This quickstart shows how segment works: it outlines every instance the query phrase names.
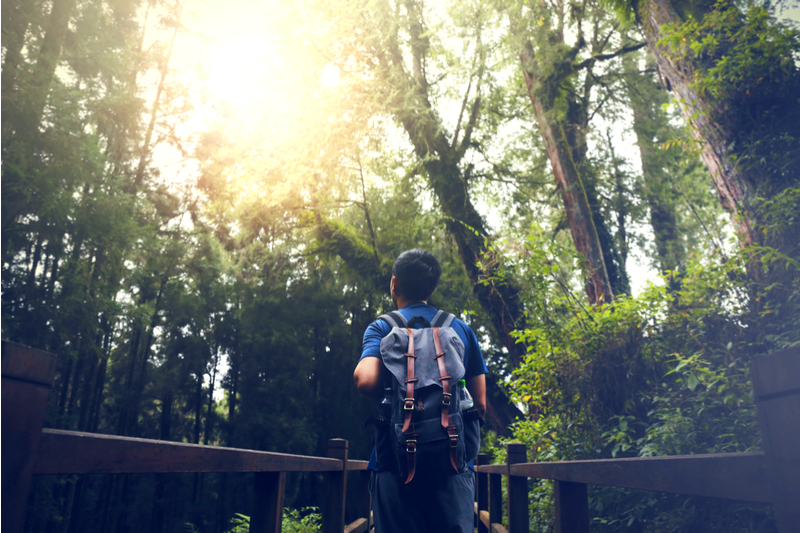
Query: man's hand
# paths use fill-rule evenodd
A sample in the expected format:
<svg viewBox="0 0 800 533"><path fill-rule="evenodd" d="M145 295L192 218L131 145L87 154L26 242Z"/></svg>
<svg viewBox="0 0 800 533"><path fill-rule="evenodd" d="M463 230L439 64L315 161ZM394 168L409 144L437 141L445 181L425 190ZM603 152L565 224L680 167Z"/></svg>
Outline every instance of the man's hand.
<svg viewBox="0 0 800 533"><path fill-rule="evenodd" d="M377 357L366 357L360 360L354 372L354 382L359 392L372 398L379 399L383 396L381 373L383 365L381 359Z"/></svg>
<svg viewBox="0 0 800 533"><path fill-rule="evenodd" d="M466 387L473 399L474 405L477 409L482 419L485 415L486 409L486 387L485 374L474 376L466 379Z"/></svg>

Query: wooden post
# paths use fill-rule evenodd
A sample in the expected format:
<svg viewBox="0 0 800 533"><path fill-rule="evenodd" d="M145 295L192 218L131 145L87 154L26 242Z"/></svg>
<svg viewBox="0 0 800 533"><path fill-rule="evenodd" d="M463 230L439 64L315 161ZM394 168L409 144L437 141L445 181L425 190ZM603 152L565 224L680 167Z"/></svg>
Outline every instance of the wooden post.
<svg viewBox="0 0 800 533"><path fill-rule="evenodd" d="M555 480L554 485L555 507L555 533L589 533L588 493L586 484L561 481Z"/></svg>
<svg viewBox="0 0 800 533"><path fill-rule="evenodd" d="M529 531L528 503L528 477L514 476L507 474L508 498L508 517L509 533L525 533ZM523 463L527 462L527 451L525 445L520 443L509 443L507 446L507 463L509 467L513 464Z"/></svg>
<svg viewBox="0 0 800 533"><path fill-rule="evenodd" d="M52 385L56 367L56 357L49 353L2 340L2 440L0 444L2 448L2 531L6 533L16 533L21 530L26 510L29 487L46 411L49 391Z"/></svg>
<svg viewBox="0 0 800 533"><path fill-rule="evenodd" d="M326 472L325 498L322 510L322 533L342 533L344 529L344 517L347 473L348 447L348 441L343 439L329 439L328 444L328 457L342 459L342 470Z"/></svg>
<svg viewBox="0 0 800 533"><path fill-rule="evenodd" d="M280 533L282 526L282 514L285 490L285 472L255 472L253 503L250 525L250 531L254 533Z"/></svg>
<svg viewBox="0 0 800 533"><path fill-rule="evenodd" d="M488 511L488 474L479 472L477 474L476 487L477 515L477 523L478 533L488 533L489 530L480 518L481 511ZM489 457L485 454L479 454L477 457L477 464L480 466L489 464Z"/></svg>
<svg viewBox="0 0 800 533"><path fill-rule="evenodd" d="M772 491L774 510L778 529L781 533L800 532L800 347L793 347L777 353L757 359L751 363L751 373L768 476Z"/></svg>
<svg viewBox="0 0 800 533"><path fill-rule="evenodd" d="M497 523L502 524L503 520L502 484L502 476L499 474L489 474L489 502L488 500L489 511L490 531L491 529L491 524Z"/></svg>

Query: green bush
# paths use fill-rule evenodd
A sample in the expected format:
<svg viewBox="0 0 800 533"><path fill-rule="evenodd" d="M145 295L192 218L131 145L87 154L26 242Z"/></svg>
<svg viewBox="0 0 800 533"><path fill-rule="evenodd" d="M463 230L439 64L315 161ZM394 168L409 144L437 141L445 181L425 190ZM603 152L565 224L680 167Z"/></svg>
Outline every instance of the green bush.
<svg viewBox="0 0 800 533"><path fill-rule="evenodd" d="M321 516L317 507L307 507L300 510L285 508L283 510L282 525L282 532L287 533L318 533L321 528ZM250 517L236 513L231 522L233 528L227 531L229 533L249 533L249 527Z"/></svg>
<svg viewBox="0 0 800 533"><path fill-rule="evenodd" d="M527 406L530 416L514 425L514 437L528 446L530 461L549 461L751 451L759 448L760 440L748 366L754 358L800 341L800 333L789 318L798 314L798 271L791 260L767 247L740 248L731 257L692 262L680 273L674 273L680 283L651 284L636 298L619 297L612 303L591 310L570 287L569 278L559 278L563 265L579 259L552 243L533 237L529 243L528 278L531 282L528 327L519 337L530 349L508 386L515 403ZM600 487L589 492L595 531L774 531L769 509L764 506ZM533 482L531 492L531 529L546 532L552 528L552 490L548 482ZM762 271L781 267L784 276L767 286L752 280L752 264L759 263ZM771 297L777 291L784 295L779 301Z"/></svg>

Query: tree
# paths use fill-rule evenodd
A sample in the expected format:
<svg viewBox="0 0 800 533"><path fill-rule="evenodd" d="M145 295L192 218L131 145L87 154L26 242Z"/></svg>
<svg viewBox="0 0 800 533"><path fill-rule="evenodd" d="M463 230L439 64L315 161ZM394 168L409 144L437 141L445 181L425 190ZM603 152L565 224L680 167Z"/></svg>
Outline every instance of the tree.
<svg viewBox="0 0 800 533"><path fill-rule="evenodd" d="M768 216L761 207L765 198L780 196L798 184L798 144L800 140L800 105L794 97L800 86L800 71L791 55L800 47L797 31L776 23L764 6L754 6L743 9L725 3L699 2L678 3L667 0L648 0L636 4L635 17L642 29L658 66L659 74L680 105L684 117L701 151L702 157L713 179L723 207L732 215L742 245L773 242L780 250L793 248L792 239L786 231L764 231ZM628 4L623 3L621 9L628 9Z"/></svg>
<svg viewBox="0 0 800 533"><path fill-rule="evenodd" d="M564 38L566 13L556 5L549 8L535 9L526 18L517 12L509 12L511 31L516 37L521 49L519 54L527 90L562 199L567 220L575 245L585 260L585 289L590 302L595 305L613 300L614 294L625 294L630 292L626 273L601 212L593 179L593 171L587 156L587 139L593 101L592 93L597 77L592 70L594 64L637 49L636 44L609 54L605 50L615 30L606 28L607 35L600 35L602 13L582 9L575 13L578 36L574 46L568 47ZM590 36L589 57L580 61L578 57L587 45L582 29L584 20L592 23L594 30ZM520 21L534 19L538 22L523 26ZM576 84L577 75L583 71L585 77Z"/></svg>

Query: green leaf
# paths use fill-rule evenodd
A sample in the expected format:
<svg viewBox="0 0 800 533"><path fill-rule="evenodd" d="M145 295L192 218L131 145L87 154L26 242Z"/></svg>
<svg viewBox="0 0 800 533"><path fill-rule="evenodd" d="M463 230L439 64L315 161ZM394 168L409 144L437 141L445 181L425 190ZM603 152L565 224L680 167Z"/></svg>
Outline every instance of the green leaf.
<svg viewBox="0 0 800 533"><path fill-rule="evenodd" d="M698 378L693 374L689 374L688 379L688 388L692 391L694 391L697 386L699 382Z"/></svg>

